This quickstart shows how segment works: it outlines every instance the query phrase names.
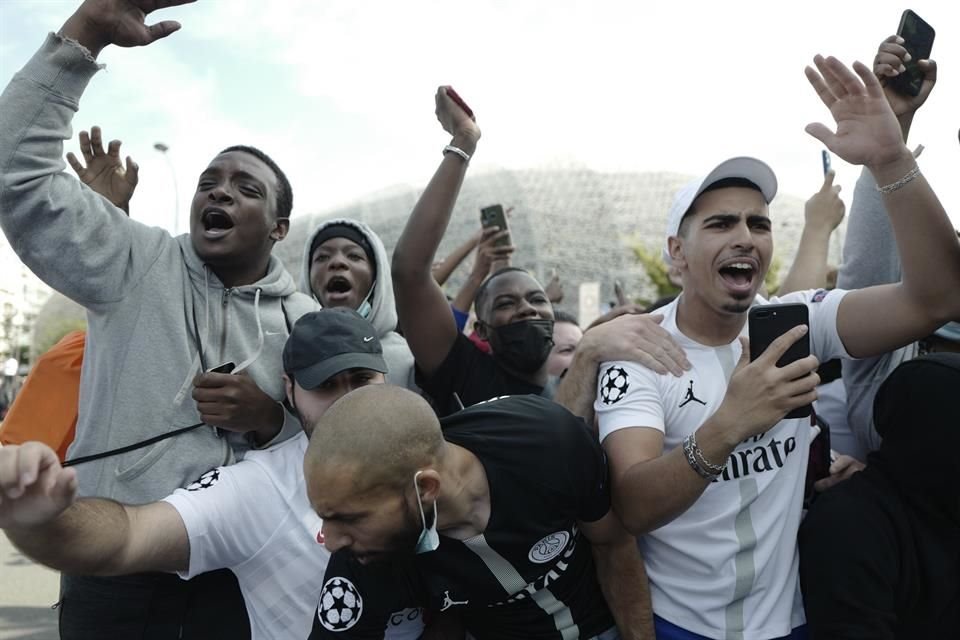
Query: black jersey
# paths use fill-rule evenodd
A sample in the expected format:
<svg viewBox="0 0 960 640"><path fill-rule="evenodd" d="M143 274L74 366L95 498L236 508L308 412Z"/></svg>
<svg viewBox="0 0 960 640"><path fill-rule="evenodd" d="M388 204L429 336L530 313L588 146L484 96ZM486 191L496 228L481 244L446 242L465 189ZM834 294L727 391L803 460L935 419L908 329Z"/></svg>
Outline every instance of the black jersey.
<svg viewBox="0 0 960 640"><path fill-rule="evenodd" d="M534 394L552 398L556 384L548 384L546 388L531 383L510 373L499 365L493 356L480 350L471 340L462 334L458 334L449 352L440 367L429 377L417 371L417 384L431 399L438 415L442 417L450 415L462 409L493 398L510 395Z"/></svg>
<svg viewBox="0 0 960 640"><path fill-rule="evenodd" d="M615 623L600 590L589 542L578 529L577 522L595 522L611 510L606 460L596 439L581 420L558 405L538 396L511 396L482 403L441 420L445 440L470 450L483 463L489 483L491 514L484 534L462 541L442 536L437 551L411 556L383 565L360 565L345 550L334 553L329 562L311 639L380 639L391 613L409 607L425 607L435 611L457 610L469 632L477 639L560 639L589 638L609 630Z"/></svg>

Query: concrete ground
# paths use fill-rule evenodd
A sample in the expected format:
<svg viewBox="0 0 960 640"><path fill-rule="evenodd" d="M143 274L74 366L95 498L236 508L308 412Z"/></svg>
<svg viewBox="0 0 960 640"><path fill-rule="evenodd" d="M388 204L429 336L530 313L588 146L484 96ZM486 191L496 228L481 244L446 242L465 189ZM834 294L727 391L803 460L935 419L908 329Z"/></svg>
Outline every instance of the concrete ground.
<svg viewBox="0 0 960 640"><path fill-rule="evenodd" d="M0 640L54 640L58 639L57 626L57 612L50 607L58 600L59 584L59 573L35 564L18 552L4 535L0 532Z"/></svg>

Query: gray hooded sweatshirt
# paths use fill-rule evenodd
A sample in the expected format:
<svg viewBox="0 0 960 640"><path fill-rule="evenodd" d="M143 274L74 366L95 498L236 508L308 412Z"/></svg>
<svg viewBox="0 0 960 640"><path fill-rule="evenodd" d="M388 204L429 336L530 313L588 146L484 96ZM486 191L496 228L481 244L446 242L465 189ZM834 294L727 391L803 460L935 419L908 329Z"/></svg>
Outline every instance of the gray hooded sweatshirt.
<svg viewBox="0 0 960 640"><path fill-rule="evenodd" d="M389 370L386 377L389 384L404 387L419 393L414 374L414 358L404 338L396 332L398 320L392 283L390 261L382 242L375 232L365 224L356 220L345 218L324 221L307 239L304 250L299 285L300 291L318 300L312 291L310 283L311 247L316 236L327 227L333 225L347 225L353 227L366 238L374 252L376 274L371 295L367 297L372 309L366 318L376 330L383 348L384 358Z"/></svg>
<svg viewBox="0 0 960 640"><path fill-rule="evenodd" d="M293 280L276 258L271 258L267 274L254 284L226 289L195 253L189 235L172 238L164 230L137 223L63 170L63 140L72 138L71 122L84 89L99 67L80 47L51 34L38 52L13 79L0 97L0 225L15 252L42 280L87 309L88 333L80 387L79 422L69 457L84 456L135 443L168 431L202 422L192 397L192 380L200 370L199 341L207 368L231 361L245 370L263 391L276 400L283 399L281 352L290 324L317 304L296 292ZM81 494L107 497L126 503L144 503L160 499L217 466L230 463L248 447L242 434L217 435L212 427L204 426L140 449L77 466ZM300 431L296 419L286 411L284 427L277 441Z"/></svg>

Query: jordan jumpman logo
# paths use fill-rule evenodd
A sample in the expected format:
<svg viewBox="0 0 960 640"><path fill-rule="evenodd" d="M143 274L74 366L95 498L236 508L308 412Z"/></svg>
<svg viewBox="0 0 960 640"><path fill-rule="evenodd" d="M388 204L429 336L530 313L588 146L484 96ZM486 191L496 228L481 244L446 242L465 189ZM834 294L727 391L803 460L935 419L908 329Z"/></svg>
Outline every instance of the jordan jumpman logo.
<svg viewBox="0 0 960 640"><path fill-rule="evenodd" d="M451 598L448 590L444 592L444 601L442 605L440 610L441 612L445 611L450 608L457 605L466 605L470 601L455 601Z"/></svg>
<svg viewBox="0 0 960 640"><path fill-rule="evenodd" d="M682 408L683 407L692 401L694 401L706 406L706 403L698 398L694 395L693 386L693 380L689 380L689 386L686 393L685 399L681 403L678 408Z"/></svg>

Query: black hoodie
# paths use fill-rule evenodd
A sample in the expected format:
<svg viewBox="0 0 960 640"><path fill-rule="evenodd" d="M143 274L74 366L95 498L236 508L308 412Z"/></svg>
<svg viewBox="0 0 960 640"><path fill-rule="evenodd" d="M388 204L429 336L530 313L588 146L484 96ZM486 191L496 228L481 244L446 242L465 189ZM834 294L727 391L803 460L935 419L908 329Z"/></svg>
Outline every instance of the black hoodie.
<svg viewBox="0 0 960 640"><path fill-rule="evenodd" d="M960 354L936 354L909 361L898 367L881 386L874 403L874 422L883 440L882 447L868 458L868 468L820 496L803 523L800 532L801 579L811 639L935 639L960 638Z"/></svg>

